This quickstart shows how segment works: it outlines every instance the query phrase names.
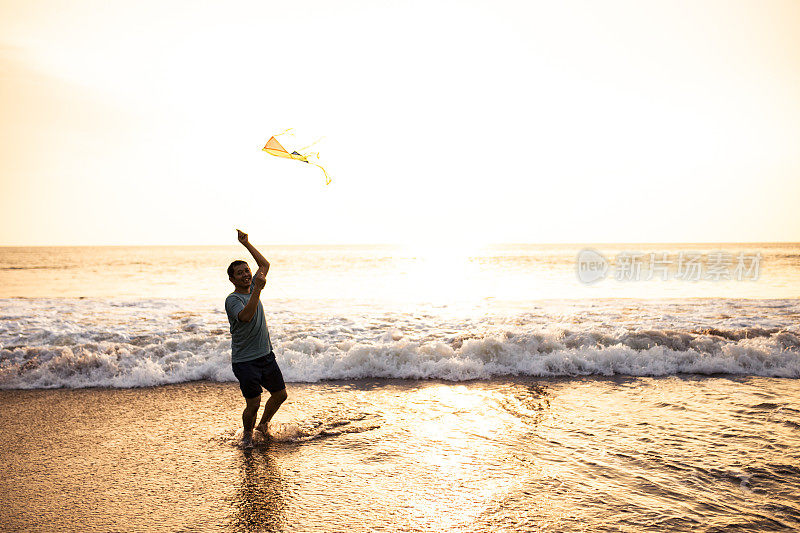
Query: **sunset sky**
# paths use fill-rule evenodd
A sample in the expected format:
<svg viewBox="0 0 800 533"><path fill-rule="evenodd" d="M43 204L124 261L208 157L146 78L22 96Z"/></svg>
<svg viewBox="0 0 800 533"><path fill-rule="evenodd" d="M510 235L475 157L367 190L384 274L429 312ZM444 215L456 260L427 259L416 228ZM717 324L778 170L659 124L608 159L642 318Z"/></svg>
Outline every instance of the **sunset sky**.
<svg viewBox="0 0 800 533"><path fill-rule="evenodd" d="M0 1L0 245L233 244L238 226L263 243L707 242L800 240L800 1L578 2L372 2ZM314 139L333 182L329 187L316 167L272 157L259 150L270 136L288 127Z"/></svg>

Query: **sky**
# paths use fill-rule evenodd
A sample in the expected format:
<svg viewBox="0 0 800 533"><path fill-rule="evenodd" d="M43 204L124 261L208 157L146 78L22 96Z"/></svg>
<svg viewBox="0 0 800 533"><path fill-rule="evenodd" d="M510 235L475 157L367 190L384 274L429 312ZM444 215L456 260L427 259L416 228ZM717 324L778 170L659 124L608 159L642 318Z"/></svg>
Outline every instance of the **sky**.
<svg viewBox="0 0 800 533"><path fill-rule="evenodd" d="M255 242L282 244L410 243L419 244L674 242L800 242L800 1L534 2L343 1L250 2L154 1L0 1L0 246L236 244L234 227L246 230ZM316 167L272 157L260 150L269 137L288 128L298 133L290 142L312 139L333 181L328 187Z"/></svg>

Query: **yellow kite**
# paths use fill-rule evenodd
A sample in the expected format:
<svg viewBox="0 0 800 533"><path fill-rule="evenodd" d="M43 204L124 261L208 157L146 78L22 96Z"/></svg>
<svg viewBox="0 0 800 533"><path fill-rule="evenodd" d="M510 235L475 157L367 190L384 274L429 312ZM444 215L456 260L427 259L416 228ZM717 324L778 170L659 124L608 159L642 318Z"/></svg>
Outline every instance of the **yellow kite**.
<svg viewBox="0 0 800 533"><path fill-rule="evenodd" d="M326 171L322 166L309 160L310 157L318 157L318 153L310 152L303 154L297 151L289 152L280 144L273 135L262 149L262 150L274 156L296 160L315 165L323 171L326 179L326 185L330 184L331 180Z"/></svg>

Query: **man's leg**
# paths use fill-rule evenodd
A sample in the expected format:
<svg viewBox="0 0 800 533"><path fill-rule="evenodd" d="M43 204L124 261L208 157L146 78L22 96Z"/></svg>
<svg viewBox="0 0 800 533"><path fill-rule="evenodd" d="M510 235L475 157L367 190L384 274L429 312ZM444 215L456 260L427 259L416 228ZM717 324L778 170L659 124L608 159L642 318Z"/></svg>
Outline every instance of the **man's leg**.
<svg viewBox="0 0 800 533"><path fill-rule="evenodd" d="M256 420L261 398L260 395L252 398L246 399L246 407L242 414L243 428L243 441L252 440L252 432Z"/></svg>
<svg viewBox="0 0 800 533"><path fill-rule="evenodd" d="M271 394L265 405L265 409L257 428L262 434L267 435L268 424L281 405L288 397L285 388Z"/></svg>

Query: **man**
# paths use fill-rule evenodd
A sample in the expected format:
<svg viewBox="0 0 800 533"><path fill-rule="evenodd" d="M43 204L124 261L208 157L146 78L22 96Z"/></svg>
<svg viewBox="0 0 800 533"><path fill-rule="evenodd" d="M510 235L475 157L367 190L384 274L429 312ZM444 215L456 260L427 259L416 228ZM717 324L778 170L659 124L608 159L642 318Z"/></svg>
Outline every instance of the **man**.
<svg viewBox="0 0 800 533"><path fill-rule="evenodd" d="M248 263L240 260L232 262L228 268L229 279L235 287L235 291L228 296L225 302L225 307L229 322L232 339L232 362L233 372L239 382L242 393L246 401L246 407L242 415L243 429L243 447L253 448L253 431L261 399L262 386L270 392L262 417L256 429L266 437L269 422L282 403L287 399L284 381L273 352L260 295L265 285L265 280L270 264L249 242L248 235L237 229L239 242L245 246L258 264L257 274L252 278Z"/></svg>

